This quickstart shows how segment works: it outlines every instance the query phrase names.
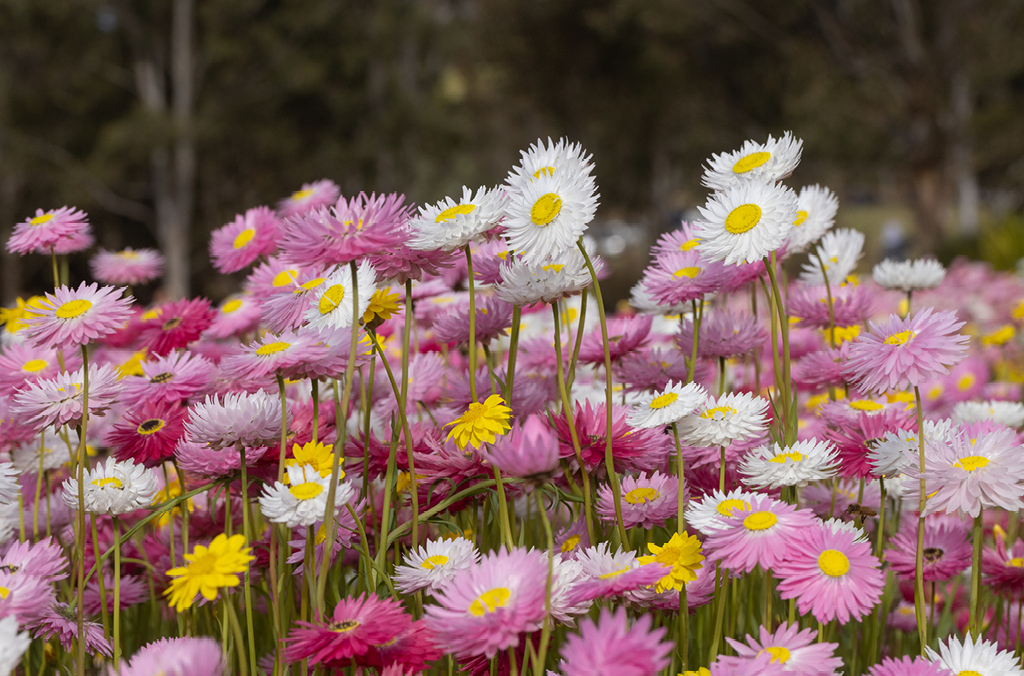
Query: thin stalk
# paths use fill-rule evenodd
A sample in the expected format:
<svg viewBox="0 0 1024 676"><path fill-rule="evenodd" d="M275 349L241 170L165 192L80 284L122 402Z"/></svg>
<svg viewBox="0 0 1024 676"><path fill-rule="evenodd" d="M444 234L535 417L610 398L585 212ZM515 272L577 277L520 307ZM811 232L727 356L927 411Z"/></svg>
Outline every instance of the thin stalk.
<svg viewBox="0 0 1024 676"><path fill-rule="evenodd" d="M726 580L723 580L724 575L720 565L721 561L716 561L716 570L715 597L717 601L717 606L714 633L708 656L708 663L714 662L718 654L719 646L721 642L727 589Z"/></svg>
<svg viewBox="0 0 1024 676"><path fill-rule="evenodd" d="M247 547L253 542L250 506L248 491L248 481L247 464L244 446L239 443L238 448L240 459L243 526L243 532ZM252 612L252 605L250 567L247 566L243 576L245 610L249 655L249 662L253 669L256 669L255 639Z"/></svg>
<svg viewBox="0 0 1024 676"><path fill-rule="evenodd" d="M673 422L672 427L676 456L676 471L678 482L677 513L677 533L682 537L685 533L685 505L684 482L685 463L682 453L677 423ZM678 647L681 663L681 670L685 672L688 668L688 657L689 629L688 624L689 616L687 597L686 583L684 581L679 592L679 624Z"/></svg>
<svg viewBox="0 0 1024 676"><path fill-rule="evenodd" d="M108 607L106 593L105 581L101 571L98 576L101 605L101 619L105 638L109 640L110 636ZM90 522L94 560L99 561L99 556L98 535L95 514L90 514ZM115 546L117 545L115 540Z"/></svg>
<svg viewBox="0 0 1024 676"><path fill-rule="evenodd" d="M786 312L779 287L775 268L776 264L776 253L772 251L769 263L766 259L765 264L771 283L780 330L782 354L782 374L776 374L776 381L779 386L779 394L782 398L783 422L783 432L786 445L791 445L796 439L796 430L790 418L791 408L791 392L789 334L788 316Z"/></svg>
<svg viewBox="0 0 1024 676"><path fill-rule="evenodd" d="M687 384L694 381L698 354L699 334L702 318L702 311L703 299L698 307L698 301L695 299L691 301L692 315L693 336L692 341L691 354L688 365L687 378Z"/></svg>
<svg viewBox="0 0 1024 676"><path fill-rule="evenodd" d="M548 565L545 586L545 612L537 658L534 663L534 676L544 676L547 650L552 628L551 607L551 599L553 576L554 543L551 526L542 497L542 491L535 489L534 493L544 529L548 551ZM511 673L515 673L514 668Z"/></svg>
<svg viewBox="0 0 1024 676"><path fill-rule="evenodd" d="M467 262L468 272L469 304L469 330L468 349L469 371L469 383L472 402L477 402L476 373L477 359L476 348L475 315L476 309L474 275L470 245L466 244L464 248Z"/></svg>
<svg viewBox="0 0 1024 676"><path fill-rule="evenodd" d="M970 606L970 633L976 641L981 631L981 615L980 611L981 593L981 559L983 535L983 523L982 518L983 510L980 510L978 515L975 519L973 537L972 568Z"/></svg>
<svg viewBox="0 0 1024 676"><path fill-rule="evenodd" d="M577 323L577 329L575 341L567 375L567 389L571 391L572 386L574 382L576 366L585 330L585 324L588 301L586 287L581 291L581 300L579 317Z"/></svg>
<svg viewBox="0 0 1024 676"><path fill-rule="evenodd" d="M55 290L61 286L57 260L54 249L51 246L51 252L52 270Z"/></svg>
<svg viewBox="0 0 1024 676"><path fill-rule="evenodd" d="M319 380L316 378L310 378L311 390L311 394L313 410L312 435L312 441L315 445L318 440L319 414Z"/></svg>
<svg viewBox="0 0 1024 676"><path fill-rule="evenodd" d="M121 647L120 630L120 591L121 561L120 548L121 544L120 535L120 522L117 515L112 516L114 536L114 570L113 574L114 584L113 615L113 663L118 672L120 668ZM106 611L106 605L104 601L104 614ZM102 580L102 574L98 577Z"/></svg>
<svg viewBox="0 0 1024 676"><path fill-rule="evenodd" d="M919 512L915 567L915 612L918 628L921 655L925 656L928 629L925 614L925 596L923 576L924 524L924 513L926 506L925 455L925 435L922 400L919 389L915 384L914 388L916 404L919 450L919 470L920 474L919 493Z"/></svg>
<svg viewBox="0 0 1024 676"><path fill-rule="evenodd" d="M87 347L83 344L81 348L83 363L83 409L77 458L78 503L76 552L78 559L78 578L79 586L77 596L77 635L78 639L77 662L77 676L84 676L86 655L86 635L84 629L84 605L85 571L84 542L85 534L84 475L87 462L87 451L86 444L89 413L89 364ZM55 272L56 278L56 262L54 258Z"/></svg>
<svg viewBox="0 0 1024 676"><path fill-rule="evenodd" d="M883 479L879 479L880 495L880 506L877 523L878 530L876 544L876 557L880 560L884 544L885 530L885 520L886 494L885 483Z"/></svg>
<svg viewBox="0 0 1024 676"><path fill-rule="evenodd" d="M236 647L241 676L248 676L249 668L244 652L244 639L241 630L238 618L233 605L225 595L225 606L232 631L235 637Z"/></svg>
<svg viewBox="0 0 1024 676"><path fill-rule="evenodd" d="M521 316L522 310L520 305L513 306L512 322L508 355L506 369L505 379L504 398L507 405L511 407L511 402L520 334Z"/></svg>

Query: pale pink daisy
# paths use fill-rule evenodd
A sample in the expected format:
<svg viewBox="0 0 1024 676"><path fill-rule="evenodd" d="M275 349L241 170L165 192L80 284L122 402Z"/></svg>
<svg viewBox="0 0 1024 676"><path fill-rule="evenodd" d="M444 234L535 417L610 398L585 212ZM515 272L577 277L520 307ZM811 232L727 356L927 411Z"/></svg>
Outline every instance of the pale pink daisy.
<svg viewBox="0 0 1024 676"><path fill-rule="evenodd" d="M769 337L761 322L750 314L736 313L726 310L706 314L701 324L698 345L698 356L709 358L731 358L747 354L757 347L764 344ZM676 344L684 355L691 354L693 342L693 326L692 322L682 327L676 335Z"/></svg>
<svg viewBox="0 0 1024 676"><path fill-rule="evenodd" d="M650 315L626 315L610 318L607 323L608 342L609 352L613 362L645 344L649 338L653 320ZM586 334L582 340L579 354L579 363L603 364L604 358L604 340L600 327L595 327Z"/></svg>
<svg viewBox="0 0 1024 676"><path fill-rule="evenodd" d="M71 350L112 334L127 324L131 311L132 297L121 298L123 289L82 282L76 290L63 285L51 293L47 293L44 300L21 320L26 324L25 332L27 339L37 346L47 348L54 347Z"/></svg>
<svg viewBox="0 0 1024 676"><path fill-rule="evenodd" d="M254 290L263 284L254 284L251 292L261 301L261 318L266 328L275 333L296 329L304 323L304 317L315 304L319 293L323 291L328 272L318 266L304 267L296 266L291 268L285 267L270 280L271 287L261 292Z"/></svg>
<svg viewBox="0 0 1024 676"><path fill-rule="evenodd" d="M163 638L142 647L126 662L122 662L117 673L121 676L152 676L156 674L166 674L170 676L221 676L224 668L224 661L219 643L214 639L207 637L182 637L180 638Z"/></svg>
<svg viewBox="0 0 1024 676"><path fill-rule="evenodd" d="M7 569L0 570L0 600L0 617L15 616L22 625L37 620L47 612L56 600L52 583L43 577L33 575L23 567L15 571Z"/></svg>
<svg viewBox="0 0 1024 676"><path fill-rule="evenodd" d="M70 653L78 636L78 620L76 611L64 603L57 603L41 617L31 625L34 637L48 640L54 637L58 638L64 651ZM110 642L105 638L102 626L98 623L90 621L84 621L85 638L87 654L98 654L108 657L112 657L112 648Z"/></svg>
<svg viewBox="0 0 1024 676"><path fill-rule="evenodd" d="M723 526L708 536L704 546L710 561L720 560L725 567L735 572L749 572L759 565L765 570L772 570L782 561L793 555L792 550L803 531L814 526L816 521L812 512L785 503L767 496L752 494L743 506L736 506L731 510L732 516L719 518Z"/></svg>
<svg viewBox="0 0 1024 676"><path fill-rule="evenodd" d="M940 664L919 656L915 657L904 656L900 658L885 657L878 663L868 668L868 676L951 676L952 673ZM913 608L911 604L910 609L913 617Z"/></svg>
<svg viewBox="0 0 1024 676"><path fill-rule="evenodd" d="M409 208L404 202L404 196L396 193L376 195L363 192L349 200L341 196L330 210L322 208L288 219L281 242L281 260L307 265L311 263L327 266L349 263L398 245L401 233L397 226L407 220Z"/></svg>
<svg viewBox="0 0 1024 676"><path fill-rule="evenodd" d="M663 641L667 630L663 627L651 629L651 614L640 615L630 626L625 609L620 608L613 614L607 609L603 610L597 622L587 619L580 623L579 635L571 634L567 637L561 649L560 669L565 676L594 676L600 674L614 674L618 676L653 676L669 665L669 654L673 647L672 643Z"/></svg>
<svg viewBox="0 0 1024 676"><path fill-rule="evenodd" d="M222 273L227 274L238 271L248 266L259 257L273 254L276 250L281 223L273 212L266 206L248 209L244 214L237 215L235 220L214 231L211 235L209 250L214 267Z"/></svg>
<svg viewBox="0 0 1024 676"><path fill-rule="evenodd" d="M642 281L646 290L654 300L661 304L672 306L678 306L703 297L707 294L718 291L729 274L722 263L706 261L696 250L675 251L658 255L644 271Z"/></svg>
<svg viewBox="0 0 1024 676"><path fill-rule="evenodd" d="M835 326L862 325L873 313L875 296L867 286L847 284L826 289L824 285L818 286L795 285L791 288L787 302L787 308L790 316L799 318L801 327L826 328L830 325ZM828 304L828 294L830 290L833 302L831 316Z"/></svg>
<svg viewBox="0 0 1024 676"><path fill-rule="evenodd" d="M177 351L150 361L141 362L142 376L129 376L122 381L124 388L122 399L128 406L139 406L145 401L160 401L170 404L177 404L205 394L211 386L215 373L213 364L204 357L185 351Z"/></svg>
<svg viewBox="0 0 1024 676"><path fill-rule="evenodd" d="M35 216L16 225L14 230L6 245L9 252L24 255L29 253L50 254L67 254L83 250L92 245L94 241L86 214L77 208L65 206L59 209L46 211L37 208Z"/></svg>
<svg viewBox="0 0 1024 676"><path fill-rule="evenodd" d="M180 468L185 473L211 479L217 479L240 471L240 453L221 450L214 450L210 446L193 441L186 434L179 441L175 449L175 457ZM245 456L248 468L263 458L268 449L263 445L253 447L245 447Z"/></svg>
<svg viewBox="0 0 1024 676"><path fill-rule="evenodd" d="M83 390L84 368L73 373L61 373L53 379L37 381L15 395L12 412L22 417L26 423L39 429L53 425L80 424L84 409ZM89 368L89 417L102 414L117 400L122 388L116 368L110 365L98 366L92 364Z"/></svg>
<svg viewBox="0 0 1024 676"><path fill-rule="evenodd" d="M300 189L278 203L277 212L282 219L303 214L309 211L322 207L327 207L335 203L340 195L340 188L332 181L328 179L322 179L311 183L304 183Z"/></svg>
<svg viewBox="0 0 1024 676"><path fill-rule="evenodd" d="M770 655L773 662L782 664L786 672L793 672L803 675L818 674L822 676L841 672L843 667L842 659L834 655L838 644L826 642L814 642L818 632L809 628L801 630L798 624L783 623L773 633L764 627L759 627L759 634L757 638L748 634L745 643L727 637L726 640L736 652L735 657L723 656L718 659L722 664L748 662L764 654Z"/></svg>
<svg viewBox="0 0 1024 676"><path fill-rule="evenodd" d="M620 484L622 517L626 529L639 525L646 529L665 525L667 521L677 516L679 483L677 478L655 471L649 477L644 471L635 477L630 475L624 476ZM612 488L604 483L598 490L597 512L604 521L614 523L616 516Z"/></svg>
<svg viewBox="0 0 1024 676"><path fill-rule="evenodd" d="M506 476L526 478L541 482L550 477L559 467L559 444L557 438L547 421L536 415L529 415L524 422L514 424L511 431L483 450L483 456Z"/></svg>
<svg viewBox="0 0 1024 676"><path fill-rule="evenodd" d="M282 408L278 398L260 390L254 394L238 393L229 393L224 398L207 396L205 402L197 404L191 409L189 421L186 425L186 433L191 440L204 444L215 450L239 444L246 446L257 446L263 443L276 441L280 437L282 425Z"/></svg>
<svg viewBox="0 0 1024 676"><path fill-rule="evenodd" d="M164 259L161 253L155 249L145 248L136 250L129 247L113 253L101 248L90 261L90 267L95 278L102 283L114 285L139 285L148 283L160 277L163 273Z"/></svg>
<svg viewBox="0 0 1024 676"><path fill-rule="evenodd" d="M220 304L210 326L203 333L203 338L224 339L246 333L256 332L259 324L261 312L260 303L248 293L243 293L230 296Z"/></svg>
<svg viewBox="0 0 1024 676"><path fill-rule="evenodd" d="M475 340L485 345L495 338L505 335L505 330L512 326L512 305L496 297L477 294L475 301ZM436 316L433 328L435 338L442 343L467 343L469 338L469 306L467 297L464 302Z"/></svg>
<svg viewBox="0 0 1024 676"><path fill-rule="evenodd" d="M267 333L258 340L242 347L240 351L226 356L221 363L221 377L231 380L248 380L259 382L270 376L283 375L290 376L290 372L303 362L318 359L326 354L327 349L309 334L287 331L277 335Z"/></svg>
<svg viewBox="0 0 1024 676"><path fill-rule="evenodd" d="M11 343L0 355L0 394L13 395L28 384L40 380L54 378L61 370L56 350L50 349L33 348L25 344ZM72 371L81 367L81 356L78 351L64 353L64 370Z"/></svg>

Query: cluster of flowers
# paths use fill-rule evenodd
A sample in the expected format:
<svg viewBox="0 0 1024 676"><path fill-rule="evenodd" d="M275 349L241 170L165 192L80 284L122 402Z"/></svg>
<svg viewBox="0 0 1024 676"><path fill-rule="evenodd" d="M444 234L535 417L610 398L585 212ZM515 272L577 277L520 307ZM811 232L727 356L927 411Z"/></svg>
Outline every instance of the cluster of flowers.
<svg viewBox="0 0 1024 676"><path fill-rule="evenodd" d="M99 251L92 260L93 283L60 279L57 258L93 246L88 218L75 208L41 211L16 227L7 248L53 258L54 290L4 309L0 379L0 675L37 670L201 676L356 668L391 675L423 672L652 675L660 672L728 676L776 674L1020 674L1024 551L1018 517L1024 505L1023 352L1016 330L1024 320L1024 282L976 264L884 261L864 280L856 275L865 239L858 231L832 229L839 201L820 185L794 191L782 183L799 163L803 143L788 134L710 158L703 181L712 191L700 219L659 238L627 311L606 317L599 280L605 267L585 234L599 200L590 156L576 143L538 141L502 184L414 209L398 194L344 197L330 180L309 184L276 206L252 208L212 234L209 254L222 274L248 271L242 290L214 306L204 297L140 306L129 289L159 279L163 260L156 250Z"/></svg>

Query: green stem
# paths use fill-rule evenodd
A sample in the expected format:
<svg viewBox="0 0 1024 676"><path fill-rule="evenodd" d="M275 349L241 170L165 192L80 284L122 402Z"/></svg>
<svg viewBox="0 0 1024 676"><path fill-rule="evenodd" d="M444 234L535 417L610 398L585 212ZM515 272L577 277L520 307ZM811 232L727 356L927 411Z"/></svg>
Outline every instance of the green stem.
<svg viewBox="0 0 1024 676"><path fill-rule="evenodd" d="M118 672L120 668L121 647L120 632L120 589L121 563L120 548L121 544L120 535L120 522L117 515L112 516L114 535L114 570L113 574L114 584L113 615L113 663ZM104 600L104 614L106 611L106 605Z"/></svg>
<svg viewBox="0 0 1024 676"><path fill-rule="evenodd" d="M554 546L551 526L542 497L542 492L535 488L534 493L544 529L548 551L548 564L545 588L545 613L537 658L534 663L534 676L544 676L547 650L552 628L551 607L551 599L553 576L553 568Z"/></svg>
<svg viewBox="0 0 1024 676"><path fill-rule="evenodd" d="M109 617L105 583L103 575L99 573L98 578L101 603L101 619L105 638L109 640L110 636L109 623ZM90 521L94 560L99 561L99 551L97 527L95 514L90 514ZM115 541L115 548L117 544Z"/></svg>
<svg viewBox="0 0 1024 676"><path fill-rule="evenodd" d="M588 303L587 290L584 288L581 293L580 313L577 323L577 329L574 346L567 375L567 388L570 392L575 378L575 372L577 361L585 331L585 323Z"/></svg>
<svg viewBox="0 0 1024 676"><path fill-rule="evenodd" d="M926 507L925 452L925 435L922 400L918 386L914 386L916 404L919 450L919 470L920 474L919 485L919 511L915 566L915 611L920 642L920 654L925 657L928 629L925 613L925 594L923 576L923 559L925 522L924 515Z"/></svg>
<svg viewBox="0 0 1024 676"><path fill-rule="evenodd" d="M715 661L722 638L722 630L724 618L725 604L727 593L727 586L725 583L723 572L720 565L720 561L716 561L716 572L715 595L717 606L714 632L712 641L708 656L708 663Z"/></svg>
<svg viewBox="0 0 1024 676"><path fill-rule="evenodd" d="M244 446L239 442L238 447L240 458L243 529L246 545L250 546L253 541L248 484L247 464ZM251 567L247 565L244 575L244 605L246 619L249 654L249 663L254 670L257 664L255 653L255 639L252 612L252 604L250 571Z"/></svg>
<svg viewBox="0 0 1024 676"><path fill-rule="evenodd" d="M789 325L788 318L777 280L776 269L776 254L773 250L769 261L764 261L771 282L776 311L778 315L782 350L782 373L777 375L776 381L779 385L779 396L783 397L782 406L784 421L783 432L786 446L790 445L796 441L796 431L795 418L791 420L791 413L795 416L795 409L791 410L792 403L792 383L790 375Z"/></svg>
<svg viewBox="0 0 1024 676"><path fill-rule="evenodd" d="M690 360L688 364L687 383L693 382L695 375L698 352L699 338L699 332L702 319L697 300L695 299L691 301L693 334ZM700 307L702 310L703 302L701 299Z"/></svg>
<svg viewBox="0 0 1024 676"><path fill-rule="evenodd" d="M78 639L77 666L78 676L84 676L86 655L86 636L84 628L84 591L86 582L84 552L85 525L84 484L85 467L87 463L87 449L86 444L89 413L89 364L87 347L83 344L81 348L83 363L83 409L77 457L78 503L76 552L78 559L78 575L79 587L77 595L77 635Z"/></svg>
<svg viewBox="0 0 1024 676"><path fill-rule="evenodd" d="M972 573L971 585L970 608L969 612L970 632L973 638L977 641L981 628L981 615L980 611L981 599L981 560L983 536L983 523L982 518L983 510L981 510L975 520L973 531Z"/></svg>
<svg viewBox="0 0 1024 676"><path fill-rule="evenodd" d="M244 652L244 640L238 618L233 605L225 595L224 603L227 613L231 628L235 637L236 647L241 676L248 676L249 668Z"/></svg>
<svg viewBox="0 0 1024 676"><path fill-rule="evenodd" d="M469 330L468 349L469 371L469 383L472 402L478 402L476 383L476 375L477 359L476 348L475 315L476 309L474 275L470 245L466 244L464 248L467 262L468 272L469 304Z"/></svg>

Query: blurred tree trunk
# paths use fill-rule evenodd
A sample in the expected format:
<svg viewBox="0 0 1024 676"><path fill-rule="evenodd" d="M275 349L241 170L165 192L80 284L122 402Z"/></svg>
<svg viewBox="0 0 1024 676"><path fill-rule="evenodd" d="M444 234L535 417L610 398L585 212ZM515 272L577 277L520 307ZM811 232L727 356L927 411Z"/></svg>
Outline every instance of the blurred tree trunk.
<svg viewBox="0 0 1024 676"><path fill-rule="evenodd" d="M15 220L15 206L19 182L17 177L8 171L0 169L0 271L0 304L8 307L13 306L19 293L21 266L20 256L8 252L5 245L12 233ZM4 159L0 156L0 166Z"/></svg>

